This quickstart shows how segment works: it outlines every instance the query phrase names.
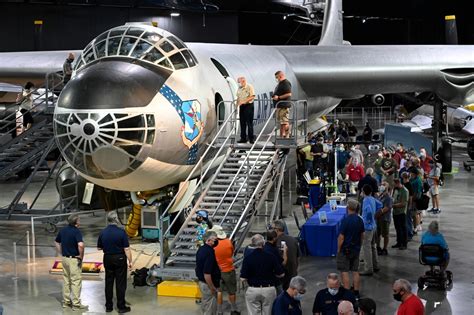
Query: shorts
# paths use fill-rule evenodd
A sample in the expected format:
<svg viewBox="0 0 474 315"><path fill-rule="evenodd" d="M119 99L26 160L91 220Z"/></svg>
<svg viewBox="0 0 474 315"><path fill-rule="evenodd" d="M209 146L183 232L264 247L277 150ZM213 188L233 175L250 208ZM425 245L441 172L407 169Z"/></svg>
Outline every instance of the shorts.
<svg viewBox="0 0 474 315"><path fill-rule="evenodd" d="M438 185L434 185L432 186L431 186L429 190L431 195L434 196L438 195L439 194L439 190Z"/></svg>
<svg viewBox="0 0 474 315"><path fill-rule="evenodd" d="M222 291L227 291L229 295L235 295L237 290L237 285L236 274L235 270L233 270L229 272L222 272L221 275L221 287Z"/></svg>
<svg viewBox="0 0 474 315"><path fill-rule="evenodd" d="M346 255L342 249L341 252L338 253L336 258L337 270L343 272L350 272L348 271L358 272L359 268L359 252L355 253L355 252L350 251L350 253Z"/></svg>
<svg viewBox="0 0 474 315"><path fill-rule="evenodd" d="M384 238L389 236L389 234L390 222L382 220L378 220L380 221L377 221L377 233L379 236L383 236Z"/></svg>
<svg viewBox="0 0 474 315"><path fill-rule="evenodd" d="M280 123L280 124L284 125L289 124L289 108L277 108L277 118Z"/></svg>
<svg viewBox="0 0 474 315"><path fill-rule="evenodd" d="M25 109L21 108L20 111L23 116L23 126L26 127L27 127L28 124L33 124L34 122L34 120L32 116L31 111L29 111Z"/></svg>

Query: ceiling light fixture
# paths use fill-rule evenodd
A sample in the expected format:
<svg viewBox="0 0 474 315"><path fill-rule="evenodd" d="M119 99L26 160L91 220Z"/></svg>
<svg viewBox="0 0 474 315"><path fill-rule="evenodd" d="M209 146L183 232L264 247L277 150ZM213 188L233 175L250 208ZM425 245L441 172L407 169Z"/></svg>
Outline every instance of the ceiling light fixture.
<svg viewBox="0 0 474 315"><path fill-rule="evenodd" d="M172 17L179 17L180 15L180 13L178 12L173 12L169 15Z"/></svg>

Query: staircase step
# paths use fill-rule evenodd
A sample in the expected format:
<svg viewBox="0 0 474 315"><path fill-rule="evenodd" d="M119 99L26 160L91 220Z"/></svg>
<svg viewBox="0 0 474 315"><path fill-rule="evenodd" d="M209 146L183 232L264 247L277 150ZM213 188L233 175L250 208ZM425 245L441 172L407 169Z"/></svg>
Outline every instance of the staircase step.
<svg viewBox="0 0 474 315"><path fill-rule="evenodd" d="M196 260L195 254L194 256L173 256L169 257L168 262L173 261L178 261L191 262L195 262Z"/></svg>
<svg viewBox="0 0 474 315"><path fill-rule="evenodd" d="M205 207L213 209L214 209L220 204L217 202L201 202L199 205L199 206L204 208ZM240 203L234 203L233 206L234 208L243 207L244 207L244 204ZM222 202L221 207L229 206L231 204L229 203L223 203Z"/></svg>
<svg viewBox="0 0 474 315"><path fill-rule="evenodd" d="M197 248L193 249L186 249L178 248L174 248L170 250L172 251L170 252L175 253L187 255L195 255L198 249Z"/></svg>

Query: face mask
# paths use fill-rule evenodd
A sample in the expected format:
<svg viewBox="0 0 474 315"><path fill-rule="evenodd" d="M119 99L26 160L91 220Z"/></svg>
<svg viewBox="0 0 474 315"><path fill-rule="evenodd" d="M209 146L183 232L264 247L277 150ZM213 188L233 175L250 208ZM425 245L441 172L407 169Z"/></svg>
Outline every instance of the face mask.
<svg viewBox="0 0 474 315"><path fill-rule="evenodd" d="M383 185L379 187L379 192L381 193L385 192L385 185L384 187Z"/></svg>
<svg viewBox="0 0 474 315"><path fill-rule="evenodd" d="M426 157L426 154L422 153L420 155L422 158Z"/></svg>
<svg viewBox="0 0 474 315"><path fill-rule="evenodd" d="M216 239L213 244L212 247L214 248L218 246L219 240Z"/></svg>
<svg viewBox="0 0 474 315"><path fill-rule="evenodd" d="M336 288L337 289L332 288L328 288L329 293L333 296L334 296L338 293L338 289Z"/></svg>
<svg viewBox="0 0 474 315"><path fill-rule="evenodd" d="M295 300L300 301L303 299L304 296L305 295L298 292L294 298Z"/></svg>
<svg viewBox="0 0 474 315"><path fill-rule="evenodd" d="M402 296L399 291L397 294L393 294L393 298L397 301L401 301L402 300Z"/></svg>

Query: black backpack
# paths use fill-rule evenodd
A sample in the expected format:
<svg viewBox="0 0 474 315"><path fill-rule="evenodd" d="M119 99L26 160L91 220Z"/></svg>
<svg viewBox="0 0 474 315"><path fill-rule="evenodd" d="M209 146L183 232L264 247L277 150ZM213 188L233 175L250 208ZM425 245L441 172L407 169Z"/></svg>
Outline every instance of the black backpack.
<svg viewBox="0 0 474 315"><path fill-rule="evenodd" d="M135 269L135 271L132 271L131 275L133 276L133 283L132 283L134 288L137 286L146 286L147 284L146 280L148 275L148 271L149 269L145 267L144 267L140 269Z"/></svg>

